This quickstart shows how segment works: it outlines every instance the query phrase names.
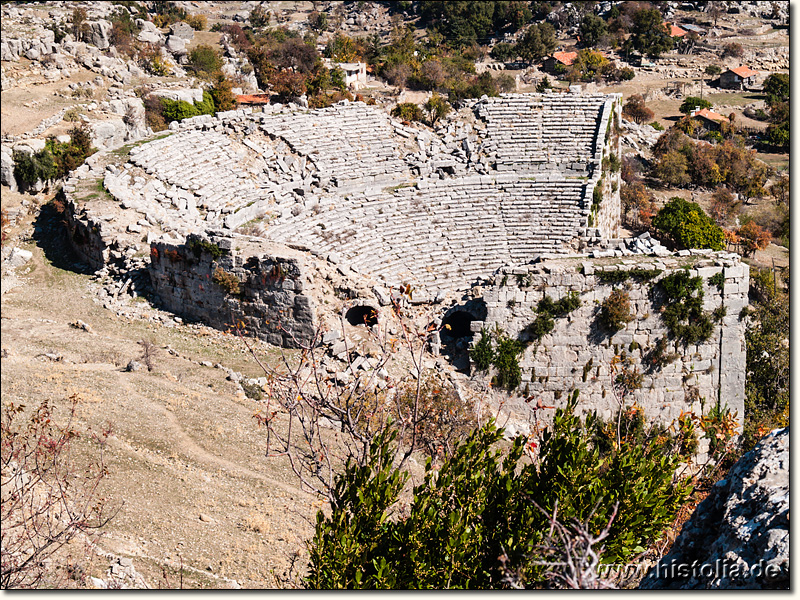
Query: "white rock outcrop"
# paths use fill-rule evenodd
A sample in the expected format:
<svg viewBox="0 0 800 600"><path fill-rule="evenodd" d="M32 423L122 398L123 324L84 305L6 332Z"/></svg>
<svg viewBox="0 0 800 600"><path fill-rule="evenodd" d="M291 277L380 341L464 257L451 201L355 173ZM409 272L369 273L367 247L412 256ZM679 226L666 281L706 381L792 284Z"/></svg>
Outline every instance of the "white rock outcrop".
<svg viewBox="0 0 800 600"><path fill-rule="evenodd" d="M733 466L725 479L720 480L685 525L673 548L648 574L640 585L640 589L789 589L789 427L772 432Z"/></svg>

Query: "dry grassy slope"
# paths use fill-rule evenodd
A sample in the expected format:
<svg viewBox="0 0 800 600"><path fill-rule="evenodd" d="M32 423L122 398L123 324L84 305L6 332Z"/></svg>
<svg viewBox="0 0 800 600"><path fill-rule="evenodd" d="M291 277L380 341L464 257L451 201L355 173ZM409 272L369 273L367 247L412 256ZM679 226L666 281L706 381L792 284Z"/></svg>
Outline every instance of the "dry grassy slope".
<svg viewBox="0 0 800 600"><path fill-rule="evenodd" d="M56 257L54 245L42 244L48 252L33 244L22 245L35 253L32 262L18 270L20 284L2 298L2 399L33 405L46 398L63 407L71 394L79 395L79 430L99 429L109 421L116 432L108 448L109 477L102 490L112 502L123 505L101 544L104 549L134 558L134 565L153 586L163 584L160 566L179 560L209 575L187 575L184 584L194 587L227 587L227 582L210 574L236 579L243 586L275 586L271 571L283 572L293 552L301 550L314 529L306 519L314 517L314 500L300 491L285 461L263 457L264 436L252 417L260 405L244 397L220 370L198 365L205 359L257 373L235 340L210 330L197 331L184 327L168 328L140 320L127 320L93 302L90 277L54 266L47 256ZM168 344L190 360L160 351L154 371L124 372L124 365L141 352L137 340L151 338L161 347ZM95 335L69 326L77 318L89 323ZM39 356L45 353L60 353L64 359L57 363ZM107 559L96 562L94 575L99 575L109 564ZM171 585L178 585L177 575L171 576Z"/></svg>

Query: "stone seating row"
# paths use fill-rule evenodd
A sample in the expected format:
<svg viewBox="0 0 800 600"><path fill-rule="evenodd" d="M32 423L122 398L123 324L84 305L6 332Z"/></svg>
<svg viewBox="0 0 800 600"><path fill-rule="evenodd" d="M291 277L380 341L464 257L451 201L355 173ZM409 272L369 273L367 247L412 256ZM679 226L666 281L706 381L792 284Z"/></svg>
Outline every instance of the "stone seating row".
<svg viewBox="0 0 800 600"><path fill-rule="evenodd" d="M323 211L316 216L290 219L271 228L267 235L276 241L302 243L322 253L336 252L359 270L381 278L391 285L407 282L444 289L455 289L467 285L478 275L486 275L502 264L524 260L536 252L567 252L566 244L585 226L583 182L549 182L517 181L509 185L474 182L470 185L459 185L457 179L420 190L410 188L372 198L358 197L341 202L332 210ZM553 194L567 191L552 202Z"/></svg>

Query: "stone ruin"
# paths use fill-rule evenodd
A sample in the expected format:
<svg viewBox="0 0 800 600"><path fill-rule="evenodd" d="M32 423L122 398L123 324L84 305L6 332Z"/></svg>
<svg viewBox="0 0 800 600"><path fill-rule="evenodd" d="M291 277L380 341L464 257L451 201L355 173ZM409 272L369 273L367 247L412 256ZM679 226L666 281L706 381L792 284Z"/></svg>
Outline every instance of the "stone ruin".
<svg viewBox="0 0 800 600"><path fill-rule="evenodd" d="M499 326L512 335L518 334L545 292L556 300L570 291L579 292L583 307L522 356L524 390L556 402L556 392L579 388L593 406L612 411L610 364L620 348L637 340L639 351L629 351L642 368L647 348L667 332L647 302L644 286L631 292L639 319L610 339L598 339L594 325L598 305L613 289L592 275L595 269L654 263L664 274L685 266L706 277L722 272L726 281L720 294L705 285L707 309L727 306L727 315L710 341L685 350L683 358L652 378L652 388L639 390L636 398L652 418L668 420L684 409L720 399L742 415L744 391L744 340L738 313L747 302L748 271L735 254L698 252L673 255L650 239L620 240L620 98L619 94L509 94L470 101L433 130L394 119L374 107L345 101L325 109L308 110L292 105L238 110L186 119L147 141L90 158L65 185L68 224L76 251L95 268L128 280L135 293L147 293L169 311L223 329L241 320L250 332L275 345L292 346L311 341L318 329L330 332L322 339L333 344L331 308L343 304L373 308L379 316L401 284L413 287L410 303L432 306L438 314L434 323L452 325L430 339L431 351L462 355L484 327ZM525 404L509 408L520 428L532 418ZM587 382L582 367L591 360L595 370Z"/></svg>

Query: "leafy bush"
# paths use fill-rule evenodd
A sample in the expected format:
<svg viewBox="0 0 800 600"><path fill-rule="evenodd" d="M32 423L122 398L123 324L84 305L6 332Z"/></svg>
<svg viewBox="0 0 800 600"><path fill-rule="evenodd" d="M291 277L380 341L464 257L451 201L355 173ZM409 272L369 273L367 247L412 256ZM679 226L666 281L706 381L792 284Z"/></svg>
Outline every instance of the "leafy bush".
<svg viewBox="0 0 800 600"><path fill-rule="evenodd" d="M663 271L659 269L651 269L636 268L628 270L602 271L596 271L594 274L597 279L604 283L619 283L632 278L641 281L648 281L659 275Z"/></svg>
<svg viewBox="0 0 800 600"><path fill-rule="evenodd" d="M673 197L658 213L653 220L653 227L671 242L680 248L708 248L721 251L724 247L724 233L704 211L698 204L687 201L679 197Z"/></svg>
<svg viewBox="0 0 800 600"><path fill-rule="evenodd" d="M788 425L788 414L790 395L790 347L789 343L790 325L790 309L789 294L774 285L773 272L769 269L751 269L750 284L750 299L753 310L749 313L745 335L747 355L745 411L743 438L743 448L748 451L765 434L776 427Z"/></svg>
<svg viewBox="0 0 800 600"><path fill-rule="evenodd" d="M522 378L521 370L519 364L519 355L523 352L525 347L523 343L518 340L514 340L503 334L497 335L497 349L494 363L497 373L494 380L497 385L511 391L515 389L521 384Z"/></svg>
<svg viewBox="0 0 800 600"><path fill-rule="evenodd" d="M405 121L423 121L423 114L421 109L417 104L408 102L409 103L399 103L391 110L391 115Z"/></svg>
<svg viewBox="0 0 800 600"><path fill-rule="evenodd" d="M724 45L720 57L724 59L729 57L738 58L742 57L744 53L744 47L738 43L732 42Z"/></svg>
<svg viewBox="0 0 800 600"><path fill-rule="evenodd" d="M756 250L763 250L768 246L771 240L770 234L753 221L749 220L743 224L736 232L739 238L741 246L745 256L752 256Z"/></svg>
<svg viewBox="0 0 800 600"><path fill-rule="evenodd" d="M763 86L763 90L766 97L766 102L769 107L779 102L785 102L789 100L790 82L789 75L782 73L771 73L764 81Z"/></svg>
<svg viewBox="0 0 800 600"><path fill-rule="evenodd" d="M436 93L435 92L423 106L424 109L428 116L428 124L433 126L442 118L451 112L452 108L443 97Z"/></svg>
<svg viewBox="0 0 800 600"><path fill-rule="evenodd" d="M37 181L48 181L56 178L58 174L58 167L51 152L46 148L35 153L29 153L16 150L13 152L14 170L14 176L17 181L22 183L28 187L35 185Z"/></svg>
<svg viewBox="0 0 800 600"><path fill-rule="evenodd" d="M507 62L516 57L516 50L514 45L507 43L501 42L496 44L495 44L490 52L491 57L501 62Z"/></svg>
<svg viewBox="0 0 800 600"><path fill-rule="evenodd" d="M708 339L713 331L713 324L710 315L702 309L704 293L702 277L690 277L688 270L680 270L665 277L659 282L659 286L667 296L662 304L663 308L661 317L671 336L686 345L699 343Z"/></svg>
<svg viewBox="0 0 800 600"><path fill-rule="evenodd" d="M228 252L212 242L189 236L186 242L186 246L198 259L204 251L205 252L211 255L212 259L216 260Z"/></svg>
<svg viewBox="0 0 800 600"><path fill-rule="evenodd" d="M694 110L698 108L703 109L710 108L712 107L712 103L702 98L689 96L685 98L679 108L680 112L686 115L688 115Z"/></svg>
<svg viewBox="0 0 800 600"><path fill-rule="evenodd" d="M608 329L615 332L624 328L626 324L634 319L634 315L631 310L630 299L629 293L624 290L615 289L603 302L601 306L600 319L604 326Z"/></svg>
<svg viewBox="0 0 800 600"><path fill-rule="evenodd" d="M193 15L187 15L185 22L196 31L204 31L207 27L207 19L205 15L201 14L197 14Z"/></svg>
<svg viewBox="0 0 800 600"><path fill-rule="evenodd" d="M623 106L623 116L628 119L638 124L641 124L648 121L653 118L654 112L645 105L644 97L640 94L630 96Z"/></svg>
<svg viewBox="0 0 800 600"><path fill-rule="evenodd" d="M546 295L539 302L536 310L537 316L535 320L525 328L524 332L533 342L539 342L541 338L550 333L553 329L555 325L555 318L561 318L566 316L581 305L581 301L577 292L569 292L568 294L557 301L553 301L551 297Z"/></svg>
<svg viewBox="0 0 800 600"><path fill-rule="evenodd" d="M624 81L628 81L632 80L635 76L635 72L632 68L628 67L624 67L620 69L618 75L620 80Z"/></svg>
<svg viewBox="0 0 800 600"><path fill-rule="evenodd" d="M654 121L650 123L651 128L652 127L658 131L664 131L664 128L662 124L661 126L661 123L657 121Z"/></svg>
<svg viewBox="0 0 800 600"><path fill-rule="evenodd" d="M544 93L548 90L553 88L552 84L547 76L545 75L540 82L536 85L536 91L539 93Z"/></svg>
<svg viewBox="0 0 800 600"><path fill-rule="evenodd" d="M177 121L205 114L214 114L215 110L214 100L210 92L203 91L203 101L192 104L182 100L172 100L161 98L160 101L162 108L161 115L166 122Z"/></svg>
<svg viewBox="0 0 800 600"><path fill-rule="evenodd" d="M717 287L718 291L721 293L724 289L725 278L723 272L721 271L708 278L709 285L713 285Z"/></svg>
<svg viewBox="0 0 800 600"><path fill-rule="evenodd" d="M201 44L192 49L189 54L189 69L199 77L206 79L211 79L221 70L223 63L219 51L211 46Z"/></svg>
<svg viewBox="0 0 800 600"><path fill-rule="evenodd" d="M492 338L490 334L486 329L481 330L481 338L469 352L470 357L475 364L477 371L487 371L494 362L496 357L496 354L492 345Z"/></svg>
<svg viewBox="0 0 800 600"><path fill-rule="evenodd" d="M310 565L306 584L311 588L427 589L504 587L503 569L499 557L506 557L505 567L524 572L527 586L542 586L546 570L536 564L542 553L537 547L549 528L549 519L538 507L552 515L557 503L559 519L587 521L592 532L606 525L616 505L618 510L605 543L604 562L623 562L660 536L691 489L686 481L673 477L681 458L676 449L681 440L667 447L671 437L660 430L645 428L637 410L626 409L619 433L591 414L583 421L574 414L578 392L573 393L564 409L557 409L552 427L543 433L538 463L521 464L527 441L520 435L506 453L493 448L503 435L492 423L478 429L435 471L428 460L424 482L415 487L409 508L398 513L392 510L409 476L392 467L392 433L384 432L371 445L368 460L362 466L350 459L343 473L337 477L329 516L319 511L314 538L310 542ZM603 442L603 434L611 431L620 444Z"/></svg>
<svg viewBox="0 0 800 600"><path fill-rule="evenodd" d="M214 110L222 112L234 109L238 106L237 96L232 93L232 82L220 73L217 77L215 85L210 91L211 98L213 99Z"/></svg>

